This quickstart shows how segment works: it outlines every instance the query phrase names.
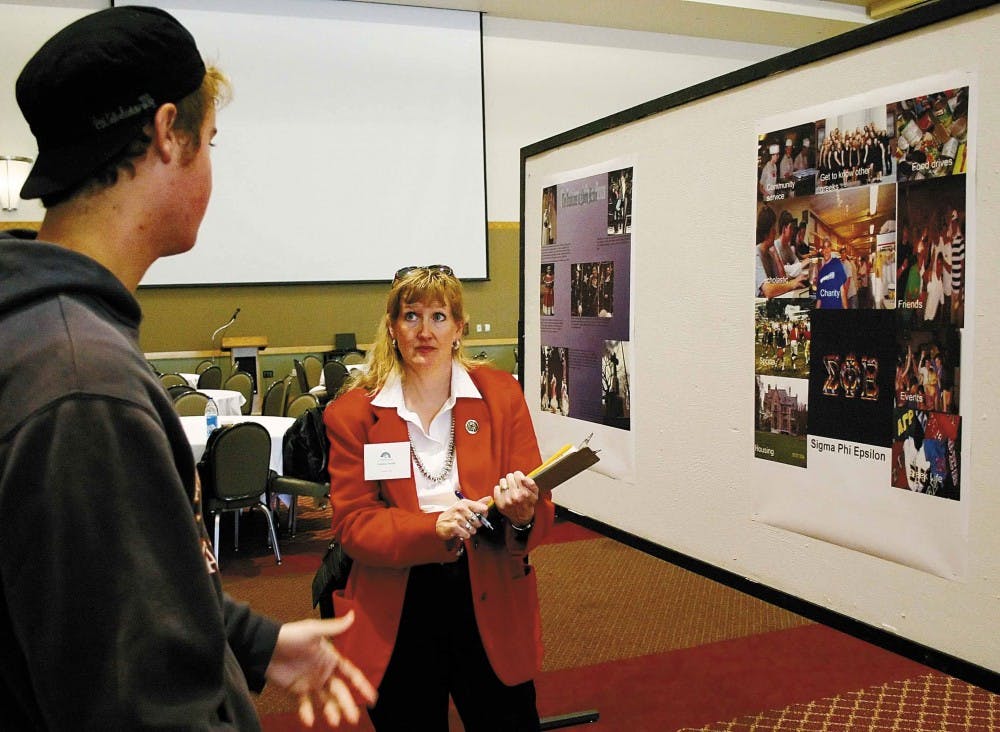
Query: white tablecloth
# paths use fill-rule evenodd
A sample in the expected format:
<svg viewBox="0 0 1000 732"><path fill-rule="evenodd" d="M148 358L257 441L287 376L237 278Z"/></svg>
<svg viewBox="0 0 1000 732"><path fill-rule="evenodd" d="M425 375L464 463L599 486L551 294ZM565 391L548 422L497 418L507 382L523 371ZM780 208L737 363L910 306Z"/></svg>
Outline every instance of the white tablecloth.
<svg viewBox="0 0 1000 732"><path fill-rule="evenodd" d="M197 388L199 374L195 373L179 372L179 375L183 377L192 388Z"/></svg>
<svg viewBox="0 0 1000 732"><path fill-rule="evenodd" d="M247 402L242 393L234 390L199 389L199 391L207 395L216 402L220 416L242 416L241 407Z"/></svg>
<svg viewBox="0 0 1000 732"><path fill-rule="evenodd" d="M259 423L267 429L271 437L271 452L270 467L281 475L283 465L282 448L283 438L286 431L294 422L293 418L284 417L247 415L248 416L220 416L219 425L226 425L249 421ZM181 416L181 420L196 462L202 458L208 438L205 418L201 416Z"/></svg>

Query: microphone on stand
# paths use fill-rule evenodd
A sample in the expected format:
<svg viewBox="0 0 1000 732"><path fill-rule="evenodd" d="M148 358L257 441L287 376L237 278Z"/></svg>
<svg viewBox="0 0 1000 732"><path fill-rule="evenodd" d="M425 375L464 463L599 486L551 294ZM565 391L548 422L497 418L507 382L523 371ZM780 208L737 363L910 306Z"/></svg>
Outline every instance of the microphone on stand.
<svg viewBox="0 0 1000 732"><path fill-rule="evenodd" d="M235 323L237 317L241 310L241 308L237 307L229 321L220 327L212 334L211 339L213 349L216 349L215 341L216 337L223 331Z"/></svg>

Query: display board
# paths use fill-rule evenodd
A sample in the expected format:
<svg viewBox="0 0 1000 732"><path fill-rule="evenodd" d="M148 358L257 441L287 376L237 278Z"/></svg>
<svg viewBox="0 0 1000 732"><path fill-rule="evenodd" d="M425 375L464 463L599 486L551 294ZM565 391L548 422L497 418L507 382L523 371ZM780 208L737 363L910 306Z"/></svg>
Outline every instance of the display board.
<svg viewBox="0 0 1000 732"><path fill-rule="evenodd" d="M219 114L213 158L214 192L194 250L158 261L149 270L141 285L172 285L387 281L398 268L422 262L448 262L463 279L487 278L485 163L480 15L474 12L322 0L117 0L116 5L155 5L170 11L190 29L207 60L215 63L233 80L233 100Z"/></svg>
<svg viewBox="0 0 1000 732"><path fill-rule="evenodd" d="M591 470L555 491L555 502L582 521L679 563L997 691L1000 653L991 622L1000 588L1000 503L993 488L998 468L998 296L990 281L1000 262L997 247L1000 152L986 140L1000 116L1000 74L986 52L1000 28L1000 13L993 2L931 3L902 15L641 105L522 149L523 381L544 454L593 429L592 447L631 451L628 471ZM553 390L544 388L561 298L558 267L548 280L546 264L566 260L566 269L614 259L592 252L576 263L572 241L547 238L551 192L594 171L617 172L623 159L631 166L629 213L631 296L628 389L630 441L609 418L596 426L574 414L572 372L568 412L551 409ZM606 325L562 310L569 334ZM594 190L612 217L611 176ZM573 365L577 356L571 341L559 360Z"/></svg>

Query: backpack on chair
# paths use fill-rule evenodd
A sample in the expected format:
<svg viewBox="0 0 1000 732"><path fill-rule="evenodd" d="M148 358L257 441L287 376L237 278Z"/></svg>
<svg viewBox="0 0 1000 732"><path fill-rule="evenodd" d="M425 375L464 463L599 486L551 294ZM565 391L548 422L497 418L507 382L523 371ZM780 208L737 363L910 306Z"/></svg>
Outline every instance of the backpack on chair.
<svg viewBox="0 0 1000 732"><path fill-rule="evenodd" d="M323 421L323 407L314 407L303 412L287 430L283 439L283 475L321 483L328 483L327 465L330 446Z"/></svg>

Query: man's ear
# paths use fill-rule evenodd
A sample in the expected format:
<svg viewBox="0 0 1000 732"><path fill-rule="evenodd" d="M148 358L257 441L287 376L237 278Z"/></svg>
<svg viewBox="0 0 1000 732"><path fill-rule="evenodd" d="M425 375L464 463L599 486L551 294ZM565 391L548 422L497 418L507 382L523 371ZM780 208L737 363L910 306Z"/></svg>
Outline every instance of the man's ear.
<svg viewBox="0 0 1000 732"><path fill-rule="evenodd" d="M163 163L168 163L176 155L180 154L180 142L175 125L178 114L177 106L172 103L167 103L160 106L155 113L152 126L152 141L151 146Z"/></svg>

